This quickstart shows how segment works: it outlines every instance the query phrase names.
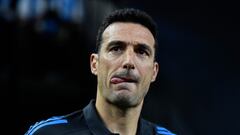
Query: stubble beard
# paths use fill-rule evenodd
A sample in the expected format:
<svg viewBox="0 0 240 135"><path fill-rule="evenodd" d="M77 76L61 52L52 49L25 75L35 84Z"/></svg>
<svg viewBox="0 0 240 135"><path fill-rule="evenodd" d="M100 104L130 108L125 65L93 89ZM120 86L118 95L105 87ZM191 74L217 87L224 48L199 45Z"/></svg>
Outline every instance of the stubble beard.
<svg viewBox="0 0 240 135"><path fill-rule="evenodd" d="M137 97L133 97L133 95L127 95L120 93L121 94L116 94L112 93L109 95L105 97L105 98L108 103L113 105L123 110L127 110L128 109L137 107L141 102L144 98L147 92L146 92L141 95L134 95Z"/></svg>
<svg viewBox="0 0 240 135"><path fill-rule="evenodd" d="M130 108L136 107L138 104L138 103L131 101L131 99L127 96L123 95L119 95L115 97L109 97L107 98L107 102L119 108L124 110Z"/></svg>

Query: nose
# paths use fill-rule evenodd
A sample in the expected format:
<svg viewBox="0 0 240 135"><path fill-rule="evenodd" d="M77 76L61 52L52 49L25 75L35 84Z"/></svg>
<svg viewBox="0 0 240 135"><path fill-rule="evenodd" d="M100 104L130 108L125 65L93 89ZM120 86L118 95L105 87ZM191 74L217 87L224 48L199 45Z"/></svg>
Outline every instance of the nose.
<svg viewBox="0 0 240 135"><path fill-rule="evenodd" d="M134 58L134 51L130 49L128 49L125 53L124 57L125 56L123 59L124 59L123 62L123 68L126 69L130 70L131 69L135 69Z"/></svg>

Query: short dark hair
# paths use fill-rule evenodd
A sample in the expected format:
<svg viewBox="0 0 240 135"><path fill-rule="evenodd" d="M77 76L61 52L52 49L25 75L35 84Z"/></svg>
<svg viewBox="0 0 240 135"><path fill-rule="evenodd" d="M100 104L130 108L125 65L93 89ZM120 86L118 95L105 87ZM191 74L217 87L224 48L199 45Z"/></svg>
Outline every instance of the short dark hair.
<svg viewBox="0 0 240 135"><path fill-rule="evenodd" d="M140 24L144 26L149 29L153 36L155 40L155 54L156 56L157 44L157 26L155 22L152 18L153 17L149 16L146 12L136 9L132 8L126 8L122 9L119 9L114 11L104 18L104 19L98 31L96 45L96 50L97 52L100 50L102 41L102 35L105 29L111 24L117 22L131 22Z"/></svg>

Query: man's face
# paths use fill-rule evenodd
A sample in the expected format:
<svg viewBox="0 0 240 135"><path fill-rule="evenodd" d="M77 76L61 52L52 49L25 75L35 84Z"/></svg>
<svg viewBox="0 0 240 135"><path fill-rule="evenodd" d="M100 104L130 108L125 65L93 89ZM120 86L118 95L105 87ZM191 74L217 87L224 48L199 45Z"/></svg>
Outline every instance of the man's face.
<svg viewBox="0 0 240 135"><path fill-rule="evenodd" d="M91 54L91 70L93 74L97 75L98 85L98 91L99 97L105 99L106 101L119 107L127 108L136 106L140 104L143 100L149 89L150 83L154 81L157 75L158 71L158 63L154 62L155 48L154 46L155 42L154 38L150 31L145 27L139 24L122 22L118 22L110 25L106 28L102 35L102 44L98 54Z"/></svg>

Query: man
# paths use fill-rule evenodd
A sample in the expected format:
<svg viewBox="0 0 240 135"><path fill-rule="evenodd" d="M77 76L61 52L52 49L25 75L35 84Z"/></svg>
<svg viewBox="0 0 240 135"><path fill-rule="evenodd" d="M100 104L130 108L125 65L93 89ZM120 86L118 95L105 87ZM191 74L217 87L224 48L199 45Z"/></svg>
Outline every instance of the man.
<svg viewBox="0 0 240 135"><path fill-rule="evenodd" d="M161 127L156 125L141 118L140 115L144 100L144 98L148 91L151 82L154 82L158 73L159 65L155 60L157 41L155 24L149 15L142 11L134 9L122 9L114 12L105 18L99 30L97 38L97 53L93 53L90 58L91 72L98 77L97 92L96 101L92 100L88 106L81 110L65 116L55 117L49 119L38 123L31 127L25 135L108 135L112 134L129 135L175 135L163 127Z"/></svg>

